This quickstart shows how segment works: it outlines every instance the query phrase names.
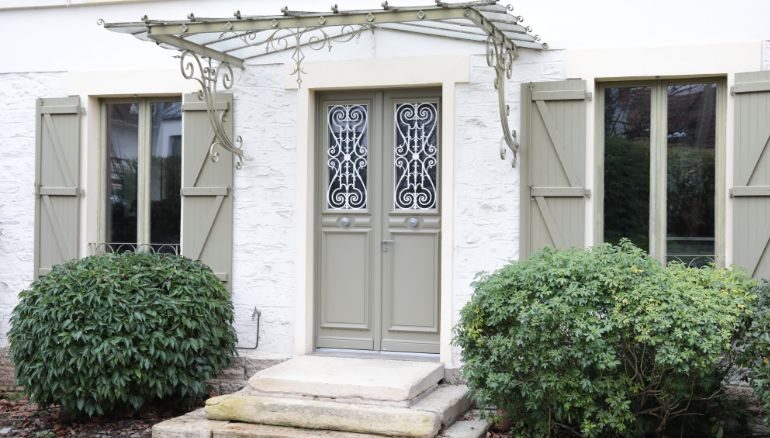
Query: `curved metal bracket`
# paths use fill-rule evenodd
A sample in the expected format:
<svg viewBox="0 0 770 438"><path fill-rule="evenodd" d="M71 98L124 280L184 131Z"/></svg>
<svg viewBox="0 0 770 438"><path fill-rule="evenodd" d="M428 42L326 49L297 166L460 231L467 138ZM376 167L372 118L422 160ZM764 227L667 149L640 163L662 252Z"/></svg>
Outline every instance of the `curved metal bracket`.
<svg viewBox="0 0 770 438"><path fill-rule="evenodd" d="M500 151L500 158L505 161L507 152L506 147L513 152L512 167L516 166L519 147L516 130L510 130L508 118L510 114L510 108L505 101L505 80L512 78L512 67L517 55L515 46L510 46L490 35L487 39L486 44L486 50L487 64L495 69L496 78L495 76L494 86L498 93L500 119L503 136L501 140Z"/></svg>
<svg viewBox="0 0 770 438"><path fill-rule="evenodd" d="M236 155L236 169L241 169L243 160L242 138L238 135L233 142L224 126L229 108L223 110L217 109L218 88L220 84L226 90L231 89L234 81L233 71L228 62L221 62L215 66L210 58L204 57L203 61L197 53L185 49L181 54L180 61L180 66L183 77L197 82L200 88L197 93L199 99L205 103L208 117L215 136L209 148L209 154L213 162L218 162L220 153L215 148L220 147Z"/></svg>

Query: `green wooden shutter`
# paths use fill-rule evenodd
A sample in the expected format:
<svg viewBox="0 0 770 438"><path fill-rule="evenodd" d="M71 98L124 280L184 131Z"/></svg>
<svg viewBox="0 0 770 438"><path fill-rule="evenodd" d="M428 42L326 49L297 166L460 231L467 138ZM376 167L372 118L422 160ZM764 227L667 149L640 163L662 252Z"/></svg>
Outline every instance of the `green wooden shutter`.
<svg viewBox="0 0 770 438"><path fill-rule="evenodd" d="M768 144L770 140L770 71L736 74L733 90L734 96L734 163L733 184L729 195L733 198L732 245L733 263L744 268L756 278L770 278L770 251L768 247L770 240L770 148Z"/></svg>
<svg viewBox="0 0 770 438"><path fill-rule="evenodd" d="M79 97L37 99L36 136L35 205L34 266L35 278L47 274L56 265L78 257L79 244L80 142L81 116Z"/></svg>
<svg viewBox="0 0 770 438"><path fill-rule="evenodd" d="M212 162L209 151L213 138L213 130L210 124L205 104L199 100L197 94L184 95L183 103L182 198L182 212L181 251L184 256L203 262L229 287L232 265L232 246L233 204L232 194L234 161L232 153L218 147L219 161ZM225 129L233 136L233 99L231 94L222 94L217 105L217 111L227 111L225 119Z"/></svg>
<svg viewBox="0 0 770 438"><path fill-rule="evenodd" d="M522 187L521 244L521 254L524 258L543 246L562 248L585 246L585 200L589 193L585 186L586 140L586 85L584 80L567 80L563 81L522 84L522 106L521 183Z"/></svg>

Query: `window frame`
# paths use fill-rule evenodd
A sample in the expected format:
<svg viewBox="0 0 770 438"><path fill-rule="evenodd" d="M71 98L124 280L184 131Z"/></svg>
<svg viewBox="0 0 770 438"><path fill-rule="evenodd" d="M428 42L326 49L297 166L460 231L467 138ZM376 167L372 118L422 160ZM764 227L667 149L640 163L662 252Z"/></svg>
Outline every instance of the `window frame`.
<svg viewBox="0 0 770 438"><path fill-rule="evenodd" d="M606 88L623 87L649 87L651 92L650 137L650 210L649 224L650 254L662 263L666 264L667 206L667 97L667 87L671 85L693 83L716 83L715 160L715 255L716 266L725 267L726 148L727 78L723 76L693 76L691 77L663 78L631 80L626 79L596 81L596 90L594 132L594 175L595 186L594 209L594 243L604 243L604 115L605 94Z"/></svg>
<svg viewBox="0 0 770 438"><path fill-rule="evenodd" d="M175 101L182 103L182 95L173 94L169 95L147 96L131 96L99 99L99 159L98 197L97 228L98 244L122 243L132 245L136 245L136 249L149 246L150 242L150 176L152 137L150 108L152 103ZM111 242L106 234L106 200L107 168L107 104L137 103L139 108L138 121L138 138L137 201L137 234L135 242ZM180 227L182 222L180 210ZM181 241L177 246L181 245Z"/></svg>

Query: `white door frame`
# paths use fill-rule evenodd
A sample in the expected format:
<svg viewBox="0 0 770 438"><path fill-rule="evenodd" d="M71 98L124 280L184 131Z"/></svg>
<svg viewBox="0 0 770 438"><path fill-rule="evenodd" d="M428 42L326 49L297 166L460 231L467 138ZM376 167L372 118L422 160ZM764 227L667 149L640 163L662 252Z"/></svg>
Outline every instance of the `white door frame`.
<svg viewBox="0 0 770 438"><path fill-rule="evenodd" d="M297 278L294 308L294 353L300 355L312 352L314 335L314 265L315 159L315 92L323 90L364 88L398 88L440 86L442 95L441 118L442 169L441 190L441 276L440 281L441 297L440 360L450 368L454 366L451 343L454 312L452 274L453 276L454 153L455 84L470 82L470 56L441 56L437 57L418 57L329 62L305 63L302 85L300 89L293 76L287 74L286 89L297 90L297 115L296 119L297 147L296 173L297 177L297 193L295 203L297 238L296 268Z"/></svg>

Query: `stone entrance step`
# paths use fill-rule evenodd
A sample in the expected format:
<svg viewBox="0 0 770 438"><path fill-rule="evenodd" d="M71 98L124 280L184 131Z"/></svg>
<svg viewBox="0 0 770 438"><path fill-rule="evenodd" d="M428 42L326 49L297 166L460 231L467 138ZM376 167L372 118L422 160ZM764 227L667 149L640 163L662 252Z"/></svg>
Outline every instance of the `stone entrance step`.
<svg viewBox="0 0 770 438"><path fill-rule="evenodd" d="M435 388L444 375L443 363L429 362L313 356L299 356L255 374L249 381L250 387L264 395L313 397L323 399L371 404L383 403L404 406L408 406L424 393Z"/></svg>
<svg viewBox="0 0 770 438"><path fill-rule="evenodd" d="M156 425L153 429L153 438L211 437L235 438L327 436L332 437L400 436L405 437L435 437L441 430L442 436L463 437L482 436L486 430L478 427L450 428L460 416L465 424L471 419L465 414L471 406L468 389L465 385L438 384L443 377L443 365L439 363L390 360L307 356L296 358L255 374L246 387L236 393L208 399L204 415L200 410ZM449 431L463 431L457 435Z"/></svg>

